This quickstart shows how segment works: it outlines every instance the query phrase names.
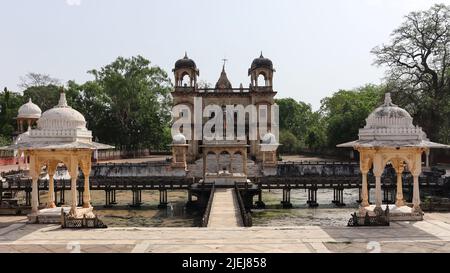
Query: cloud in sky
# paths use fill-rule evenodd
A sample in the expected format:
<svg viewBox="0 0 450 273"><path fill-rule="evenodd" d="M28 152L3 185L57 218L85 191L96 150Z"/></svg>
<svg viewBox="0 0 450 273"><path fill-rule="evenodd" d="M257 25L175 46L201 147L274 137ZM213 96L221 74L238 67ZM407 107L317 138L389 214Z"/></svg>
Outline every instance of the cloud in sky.
<svg viewBox="0 0 450 273"><path fill-rule="evenodd" d="M80 6L82 2L82 0L66 0L66 4L70 6Z"/></svg>

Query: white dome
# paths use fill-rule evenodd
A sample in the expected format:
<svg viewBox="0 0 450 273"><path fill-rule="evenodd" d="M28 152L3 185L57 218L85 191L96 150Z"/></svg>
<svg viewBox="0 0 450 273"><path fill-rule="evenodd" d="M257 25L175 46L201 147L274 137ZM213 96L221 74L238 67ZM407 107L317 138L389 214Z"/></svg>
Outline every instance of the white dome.
<svg viewBox="0 0 450 273"><path fill-rule="evenodd" d="M183 134L179 133L173 136L173 141L172 143L176 145L185 144L186 144L186 138Z"/></svg>
<svg viewBox="0 0 450 273"><path fill-rule="evenodd" d="M276 138L275 135L269 132L270 133L267 133L263 136L261 140L262 142L262 144L277 144Z"/></svg>
<svg viewBox="0 0 450 273"><path fill-rule="evenodd" d="M359 140L382 140L399 141L422 140L427 140L426 135L421 128L413 125L413 120L409 113L405 110L392 103L390 93L385 93L385 100L384 104L374 110L366 120L366 126L359 130Z"/></svg>
<svg viewBox="0 0 450 273"><path fill-rule="evenodd" d="M384 104L377 108L370 114L366 120L366 124L365 128L400 128L398 127L407 128L414 128L413 120L409 113L405 110L392 103L390 93L385 93L385 100Z"/></svg>
<svg viewBox="0 0 450 273"><path fill-rule="evenodd" d="M41 118L37 121L38 129L47 130L59 130L82 129L86 129L86 122L84 116L79 112L67 105L66 97L64 92L61 92L60 99L58 105L53 108L46 111L42 114Z"/></svg>
<svg viewBox="0 0 450 273"><path fill-rule="evenodd" d="M18 111L18 115L17 118L34 118L39 119L41 116L41 110L37 105L32 102L31 97L28 102L20 107Z"/></svg>

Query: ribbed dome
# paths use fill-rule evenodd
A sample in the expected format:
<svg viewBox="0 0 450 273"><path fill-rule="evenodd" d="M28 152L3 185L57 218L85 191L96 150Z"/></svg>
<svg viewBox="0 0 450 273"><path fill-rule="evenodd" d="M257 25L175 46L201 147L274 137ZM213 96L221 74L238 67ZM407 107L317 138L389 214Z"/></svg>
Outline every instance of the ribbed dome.
<svg viewBox="0 0 450 273"><path fill-rule="evenodd" d="M28 102L20 107L18 111L18 115L17 118L34 118L39 119L41 116L41 110L37 105L32 102L31 97Z"/></svg>
<svg viewBox="0 0 450 273"><path fill-rule="evenodd" d="M179 133L175 135L174 134L172 144L179 145L186 144L186 138L183 134Z"/></svg>
<svg viewBox="0 0 450 273"><path fill-rule="evenodd" d="M38 129L45 130L61 130L82 129L86 130L86 122L84 116L79 112L67 105L66 97L64 92L61 92L59 102L57 106L44 112L39 120L37 121Z"/></svg>
<svg viewBox="0 0 450 273"><path fill-rule="evenodd" d="M196 69L196 65L194 61L188 57L186 52L185 55L183 59L179 59L175 64L175 69L187 68Z"/></svg>
<svg viewBox="0 0 450 273"><path fill-rule="evenodd" d="M413 120L409 113L405 110L392 103L390 93L385 93L385 100L384 104L374 110L369 116L366 120L366 128L399 128L397 127L406 128L414 128Z"/></svg>
<svg viewBox="0 0 450 273"><path fill-rule="evenodd" d="M273 64L271 60L263 56L262 51L261 54L259 58L254 59L251 65L250 71L258 68L267 68L273 70Z"/></svg>

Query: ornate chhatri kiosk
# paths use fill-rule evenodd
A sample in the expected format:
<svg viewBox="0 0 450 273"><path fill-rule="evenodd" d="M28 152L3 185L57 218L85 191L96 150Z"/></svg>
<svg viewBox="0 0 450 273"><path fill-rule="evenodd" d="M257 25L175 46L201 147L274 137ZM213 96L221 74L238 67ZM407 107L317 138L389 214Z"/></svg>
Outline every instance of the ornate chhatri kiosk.
<svg viewBox="0 0 450 273"><path fill-rule="evenodd" d="M359 217L363 218L366 214L371 215L381 215L384 210L388 209L391 220L423 220L423 213L420 206L419 177L422 171L422 153L428 154L430 148L450 148L446 145L432 142L427 138L425 132L419 127L413 125L413 120L409 113L405 110L392 103L390 93L386 93L384 104L377 108L370 114L366 120L366 126L359 130L359 140L337 145L337 147L352 147L360 153L360 169L362 176L362 185L361 198L362 200L359 211ZM383 205L382 200L381 177L385 169L385 166L390 163L397 173L397 184L395 205ZM402 175L405 170L410 172L413 178L413 193L412 204L406 204L403 197L402 179ZM375 205L369 205L368 174L372 167L375 179Z"/></svg>
<svg viewBox="0 0 450 273"><path fill-rule="evenodd" d="M87 130L84 116L67 104L65 93L62 91L60 95L59 103L53 108L43 113L41 117L37 120L37 129L32 129L29 127L28 131L20 135L16 143L3 149L6 149L23 151L30 161L29 168L29 175L32 180L31 212L28 216L30 223L40 222L38 223L52 222L60 219L61 212L61 208L56 208L55 202L54 181L55 172L59 164L64 164L66 167L70 176L71 184L71 206L63 208L72 217L81 217L94 218L93 209L90 203L90 192L89 177L91 170L91 158L94 150L103 149L109 149L114 147L108 145L97 143L92 141L92 132ZM42 168L45 167L49 179L48 202L45 208L40 209L39 205L38 186L38 181L41 175L45 175ZM77 180L79 173L80 168L84 176L83 204L77 204Z"/></svg>

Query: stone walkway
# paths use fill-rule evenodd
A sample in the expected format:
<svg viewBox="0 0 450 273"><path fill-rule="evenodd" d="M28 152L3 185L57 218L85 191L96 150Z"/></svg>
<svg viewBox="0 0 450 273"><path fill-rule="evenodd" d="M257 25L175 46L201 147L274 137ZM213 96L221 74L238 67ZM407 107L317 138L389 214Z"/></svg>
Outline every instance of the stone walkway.
<svg viewBox="0 0 450 273"><path fill-rule="evenodd" d="M215 191L212 205L208 225L209 228L224 228L239 227L243 226L238 204L234 189L225 189L219 188L215 190Z"/></svg>
<svg viewBox="0 0 450 273"><path fill-rule="evenodd" d="M9 220L10 226L0 228L0 252L164 252L200 252L204 253L221 252L247 253L252 252L264 253L273 252L444 252L450 252L450 213L431 213L425 215L425 220L418 222L393 222L390 227L364 227L360 228L338 227L302 226L292 227L257 227L247 228L239 227L217 228L114 228L91 230L63 230L57 225L25 225L19 217L17 223Z"/></svg>

